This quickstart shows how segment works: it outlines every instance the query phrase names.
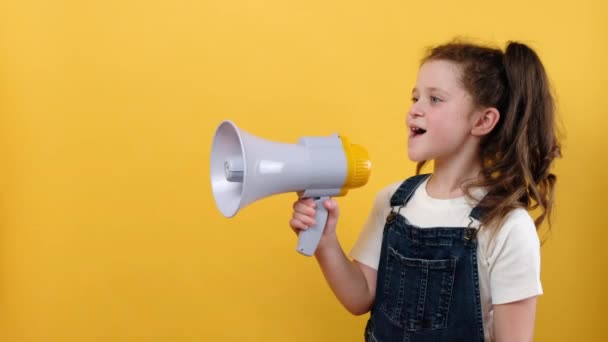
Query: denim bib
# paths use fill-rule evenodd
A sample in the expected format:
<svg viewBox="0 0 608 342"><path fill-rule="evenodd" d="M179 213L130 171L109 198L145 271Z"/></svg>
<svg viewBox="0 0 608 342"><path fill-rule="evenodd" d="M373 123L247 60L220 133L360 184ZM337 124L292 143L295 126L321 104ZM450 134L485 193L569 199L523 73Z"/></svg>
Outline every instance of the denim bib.
<svg viewBox="0 0 608 342"><path fill-rule="evenodd" d="M384 229L377 281L376 296L365 331L365 342L391 342L464 341L469 342L484 341L484 337L478 274L476 229L468 227L444 227L420 228L410 224L406 218L399 214L399 210L405 206L417 188L429 175L416 175L408 179L400 186L391 199L392 212L388 216ZM473 219L479 219L482 211L476 206L469 215Z"/></svg>

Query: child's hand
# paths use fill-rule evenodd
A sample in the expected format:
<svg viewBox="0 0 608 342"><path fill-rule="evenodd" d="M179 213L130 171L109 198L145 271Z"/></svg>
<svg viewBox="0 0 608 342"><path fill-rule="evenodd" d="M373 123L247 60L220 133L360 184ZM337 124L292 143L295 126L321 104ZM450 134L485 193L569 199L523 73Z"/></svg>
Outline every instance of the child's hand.
<svg viewBox="0 0 608 342"><path fill-rule="evenodd" d="M315 225L316 205L312 199L308 198L306 199L300 199L294 203L293 207L294 211L291 219L289 223L292 229L297 235L301 231L308 229L310 227ZM339 216L339 208L336 201L333 199L329 199L324 202L324 207L327 209L328 213L327 221L320 244L329 236L335 237L337 221Z"/></svg>

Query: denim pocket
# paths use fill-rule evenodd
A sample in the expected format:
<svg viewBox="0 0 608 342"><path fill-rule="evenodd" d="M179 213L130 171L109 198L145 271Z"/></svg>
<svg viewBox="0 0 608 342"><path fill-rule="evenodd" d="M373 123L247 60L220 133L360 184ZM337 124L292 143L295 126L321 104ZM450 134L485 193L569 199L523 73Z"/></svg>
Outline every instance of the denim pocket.
<svg viewBox="0 0 608 342"><path fill-rule="evenodd" d="M447 328L450 303L452 294L457 258L440 259L434 260L409 258L404 256L392 247L388 247L386 270L384 282L384 300L380 308L392 323L399 327L409 331L432 330Z"/></svg>

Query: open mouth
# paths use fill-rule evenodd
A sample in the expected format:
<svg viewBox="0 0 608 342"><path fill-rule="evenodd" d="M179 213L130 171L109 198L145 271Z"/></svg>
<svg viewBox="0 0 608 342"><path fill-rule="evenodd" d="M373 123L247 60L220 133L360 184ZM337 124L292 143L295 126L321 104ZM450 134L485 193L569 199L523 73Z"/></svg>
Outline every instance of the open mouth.
<svg viewBox="0 0 608 342"><path fill-rule="evenodd" d="M426 134L426 130L418 127L414 127L414 126L410 128L411 136L411 137L415 137L423 135L425 132Z"/></svg>

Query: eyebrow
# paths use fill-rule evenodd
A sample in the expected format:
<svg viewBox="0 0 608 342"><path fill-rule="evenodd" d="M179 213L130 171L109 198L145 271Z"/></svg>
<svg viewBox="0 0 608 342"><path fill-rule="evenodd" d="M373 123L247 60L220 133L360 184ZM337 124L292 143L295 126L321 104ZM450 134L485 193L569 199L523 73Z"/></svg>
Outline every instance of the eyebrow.
<svg viewBox="0 0 608 342"><path fill-rule="evenodd" d="M432 92L435 91L440 92L445 94L449 94L448 93L447 91L440 88L434 87L429 87L425 89ZM415 86L412 90L412 93L416 92L418 90Z"/></svg>

